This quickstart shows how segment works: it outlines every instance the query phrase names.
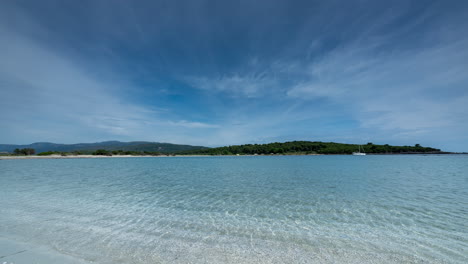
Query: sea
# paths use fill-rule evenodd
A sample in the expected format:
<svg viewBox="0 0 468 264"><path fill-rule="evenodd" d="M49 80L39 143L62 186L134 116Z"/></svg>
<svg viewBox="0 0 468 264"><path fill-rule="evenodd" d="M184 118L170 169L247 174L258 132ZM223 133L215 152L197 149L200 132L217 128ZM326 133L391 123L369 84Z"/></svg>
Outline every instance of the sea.
<svg viewBox="0 0 468 264"><path fill-rule="evenodd" d="M56 159L0 160L0 238L46 247L52 251L91 263L103 264L126 263L409 263L468 263L468 155L369 155L365 156L323 155L319 156L222 156L196 157L153 157Z"/></svg>

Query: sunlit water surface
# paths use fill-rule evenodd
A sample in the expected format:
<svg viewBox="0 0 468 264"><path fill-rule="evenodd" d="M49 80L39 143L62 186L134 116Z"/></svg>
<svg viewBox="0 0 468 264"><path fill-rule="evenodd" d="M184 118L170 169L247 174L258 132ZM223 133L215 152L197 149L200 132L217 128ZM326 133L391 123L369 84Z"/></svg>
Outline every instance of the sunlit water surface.
<svg viewBox="0 0 468 264"><path fill-rule="evenodd" d="M409 155L390 156L303 156L127 158L22 160L0 160L0 236L47 246L56 251L95 263L379 263L468 263L468 155L429 156Z"/></svg>

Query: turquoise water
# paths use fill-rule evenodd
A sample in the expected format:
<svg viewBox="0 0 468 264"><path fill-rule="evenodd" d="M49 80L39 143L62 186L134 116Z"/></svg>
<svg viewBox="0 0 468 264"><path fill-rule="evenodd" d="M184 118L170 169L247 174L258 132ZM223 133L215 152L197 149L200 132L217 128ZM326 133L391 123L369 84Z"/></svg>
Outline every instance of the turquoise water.
<svg viewBox="0 0 468 264"><path fill-rule="evenodd" d="M56 251L95 263L386 263L468 263L468 155L421 156L417 155L390 156L303 156L223 157L113 158L85 159L10 160L0 160L0 236L47 246Z"/></svg>

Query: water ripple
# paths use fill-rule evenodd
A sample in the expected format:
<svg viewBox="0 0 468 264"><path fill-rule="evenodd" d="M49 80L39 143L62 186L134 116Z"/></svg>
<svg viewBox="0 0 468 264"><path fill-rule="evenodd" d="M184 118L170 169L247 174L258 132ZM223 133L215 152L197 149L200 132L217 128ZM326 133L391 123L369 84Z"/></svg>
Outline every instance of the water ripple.
<svg viewBox="0 0 468 264"><path fill-rule="evenodd" d="M468 158L464 156L367 156L358 159L348 156L298 157L235 157L119 159L47 160L21 160L1 161L0 184L6 187L0 195L0 235L46 245L58 251L98 263L360 263L468 263L468 175Z"/></svg>

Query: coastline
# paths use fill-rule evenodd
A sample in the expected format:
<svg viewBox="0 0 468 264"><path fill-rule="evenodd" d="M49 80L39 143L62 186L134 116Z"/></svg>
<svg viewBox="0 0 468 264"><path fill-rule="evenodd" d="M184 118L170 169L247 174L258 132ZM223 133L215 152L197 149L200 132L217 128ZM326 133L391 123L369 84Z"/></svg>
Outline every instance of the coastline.
<svg viewBox="0 0 468 264"><path fill-rule="evenodd" d="M34 159L72 159L105 158L149 158L154 157L159 158L182 157L249 157L272 156L322 156L326 155L328 156L333 155L348 156L352 156L352 154L275 154L273 155L113 155L109 156L103 155L71 155L63 156L59 155L39 156L35 155L25 156L0 156L0 160L11 160ZM367 153L366 156L380 155L378 156L386 155L390 156L397 155L464 155L468 154L468 153L453 153L446 152L442 153Z"/></svg>
<svg viewBox="0 0 468 264"><path fill-rule="evenodd" d="M66 155L68 156L55 155L43 156L31 155L29 156L0 156L0 160L23 159L70 159L91 158L118 158L139 157L169 157L167 156L142 156L122 155L114 155L110 156L100 155Z"/></svg>
<svg viewBox="0 0 468 264"><path fill-rule="evenodd" d="M110 156L100 155L71 155L63 156L59 155L41 156L34 155L28 156L0 156L0 160L11 160L34 159L72 159L105 158L152 158L150 157L159 158L184 157L248 157L271 156L321 156L327 154L295 154L293 155L160 155L156 156L146 155L114 155Z"/></svg>
<svg viewBox="0 0 468 264"><path fill-rule="evenodd" d="M89 159L98 158L149 158L154 157L158 158L181 157L208 157L211 155L160 155L156 156L146 155L114 155L110 156L102 155L69 155L65 156L57 155L42 156L32 155L30 156L0 156L0 160L6 160L29 159L86 159L91 158ZM248 155L243 155L246 156Z"/></svg>

